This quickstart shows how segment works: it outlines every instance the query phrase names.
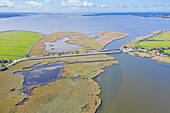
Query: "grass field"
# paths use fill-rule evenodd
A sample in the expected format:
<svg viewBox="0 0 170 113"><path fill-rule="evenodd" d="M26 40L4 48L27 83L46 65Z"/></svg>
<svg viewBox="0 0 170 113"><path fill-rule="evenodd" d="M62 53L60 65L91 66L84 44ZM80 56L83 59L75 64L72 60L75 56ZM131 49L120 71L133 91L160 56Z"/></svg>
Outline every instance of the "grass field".
<svg viewBox="0 0 170 113"><path fill-rule="evenodd" d="M170 40L170 31L163 31L161 34L154 36L153 37L148 39L149 40Z"/></svg>
<svg viewBox="0 0 170 113"><path fill-rule="evenodd" d="M123 49L125 47L130 48L137 48L139 46L138 43L140 41L148 39L154 36L156 36L156 35L161 33L161 31L157 31L152 34L144 37L140 37L136 38L132 41L122 46Z"/></svg>
<svg viewBox="0 0 170 113"><path fill-rule="evenodd" d="M134 48L141 47L145 49L160 48L165 48L170 47L170 40L169 42L170 38L170 31L156 31L158 32L154 32L152 35L144 36L146 37L141 37L137 38L130 42L122 46L122 47L126 47L125 46L129 48Z"/></svg>
<svg viewBox="0 0 170 113"><path fill-rule="evenodd" d="M30 46L43 37L43 36L37 33L32 32L20 31L10 31L6 32L1 32L0 35L0 60L4 59L7 60L12 59L16 59L21 58L25 56L27 52L30 47Z"/></svg>
<svg viewBox="0 0 170 113"><path fill-rule="evenodd" d="M170 41L143 41L138 43L140 47L147 49L151 49L155 47L156 48L165 48L170 47Z"/></svg>
<svg viewBox="0 0 170 113"><path fill-rule="evenodd" d="M138 45L143 48L145 49L149 49L156 48L156 49L161 48L166 48L170 47L170 31L163 31L157 35L153 36L152 37L140 42L138 42Z"/></svg>
<svg viewBox="0 0 170 113"><path fill-rule="evenodd" d="M170 50L164 50L166 54L167 53L170 54Z"/></svg>
<svg viewBox="0 0 170 113"><path fill-rule="evenodd" d="M170 45L170 30L166 30L164 31L159 31L155 32L151 35L145 36L146 37L141 37L137 38L130 42L122 46L122 48L126 48L124 47L131 48L143 48L148 50L149 51L154 50L152 49L156 49L160 54L168 55L166 56L157 56L153 53L151 54L143 52L129 52L129 54L134 56L135 55L137 54L142 57L153 57L150 59L159 61L161 62L170 63L170 59L169 54L170 56L170 49L169 51Z"/></svg>
<svg viewBox="0 0 170 113"><path fill-rule="evenodd" d="M157 35L153 36L152 37L140 42L138 42L138 45L143 48L146 49L150 49L157 48L155 49L165 48L166 49L170 47L170 31L163 31ZM168 50L162 50L166 53L169 53L170 51Z"/></svg>

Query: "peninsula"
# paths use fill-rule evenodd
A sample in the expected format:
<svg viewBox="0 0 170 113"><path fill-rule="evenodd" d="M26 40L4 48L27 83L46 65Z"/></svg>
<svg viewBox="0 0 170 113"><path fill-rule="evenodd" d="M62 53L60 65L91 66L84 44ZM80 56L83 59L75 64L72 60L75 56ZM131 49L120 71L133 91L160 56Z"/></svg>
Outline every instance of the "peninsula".
<svg viewBox="0 0 170 113"><path fill-rule="evenodd" d="M156 60L161 62L170 63L170 32L169 30L165 30L163 31L159 31L155 32L151 35L134 39L134 40L122 46L122 51L129 54L135 56L133 55L137 55L136 54L142 57L148 57L152 59L152 60Z"/></svg>

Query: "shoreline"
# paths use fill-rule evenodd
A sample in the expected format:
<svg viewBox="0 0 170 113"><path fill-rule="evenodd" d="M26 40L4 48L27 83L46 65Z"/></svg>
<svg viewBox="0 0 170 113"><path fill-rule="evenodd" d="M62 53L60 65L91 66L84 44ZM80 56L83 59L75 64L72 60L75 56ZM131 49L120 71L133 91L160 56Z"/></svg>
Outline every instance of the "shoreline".
<svg viewBox="0 0 170 113"><path fill-rule="evenodd" d="M155 61L161 62L165 63L170 64L170 58L168 58L160 56L152 55L147 53L139 52L129 52L128 54L132 56L134 56L138 55L140 57L145 58L145 57ZM142 53L142 54L141 55L141 53Z"/></svg>
<svg viewBox="0 0 170 113"><path fill-rule="evenodd" d="M170 57L169 59L167 55L166 54L167 57L164 56L166 55L161 56L156 55L156 53L151 52L147 50L146 49L142 51L142 48L141 50L139 49L140 50L130 51L126 53L132 56L139 55L141 57L147 57L151 59L151 60L155 60L161 62L167 63L170 64ZM150 35L149 35L142 37L135 38L134 40L128 43L121 46L121 47L125 49L128 48L126 49L132 48L130 49L134 48L132 49L140 48L140 45L138 43L146 40L155 36L157 36L163 33L164 32L170 31L168 30L162 30L160 31L156 31L154 32ZM127 48L124 48L125 47Z"/></svg>
<svg viewBox="0 0 170 113"><path fill-rule="evenodd" d="M129 34L125 33L124 32L125 36L123 37L121 37L111 41L102 48L103 49L108 45L114 41L122 39L127 37ZM123 33L121 32L113 32L116 33ZM100 34L100 32L95 32L98 33ZM102 32L101 35L103 36Z"/></svg>

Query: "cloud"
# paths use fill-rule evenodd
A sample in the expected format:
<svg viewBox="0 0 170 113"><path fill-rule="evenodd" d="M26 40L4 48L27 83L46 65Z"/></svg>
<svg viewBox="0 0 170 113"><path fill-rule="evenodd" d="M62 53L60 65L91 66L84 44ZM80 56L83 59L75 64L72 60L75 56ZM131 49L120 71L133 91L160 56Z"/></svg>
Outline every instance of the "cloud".
<svg viewBox="0 0 170 113"><path fill-rule="evenodd" d="M106 8L108 6L105 4L100 5L101 8Z"/></svg>
<svg viewBox="0 0 170 113"><path fill-rule="evenodd" d="M14 3L8 0L0 0L0 5L1 9L3 7L14 7Z"/></svg>
<svg viewBox="0 0 170 113"><path fill-rule="evenodd" d="M78 0L68 0L67 2L63 1L61 3L62 6L65 7L77 7L81 8L82 7L86 8L90 8L94 7L94 3L89 2L85 1L82 2Z"/></svg>
<svg viewBox="0 0 170 113"><path fill-rule="evenodd" d="M43 5L43 4L38 2L32 1L27 2L29 1L26 2L24 3L30 6L37 7L42 7Z"/></svg>

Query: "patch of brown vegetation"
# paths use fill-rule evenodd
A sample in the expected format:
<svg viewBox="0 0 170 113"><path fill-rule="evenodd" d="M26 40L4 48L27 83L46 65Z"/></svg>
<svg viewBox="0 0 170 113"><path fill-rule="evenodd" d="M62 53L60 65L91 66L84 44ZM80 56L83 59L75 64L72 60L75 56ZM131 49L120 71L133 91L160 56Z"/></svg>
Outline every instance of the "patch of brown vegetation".
<svg viewBox="0 0 170 113"><path fill-rule="evenodd" d="M43 54L47 54L48 53L44 50L45 48L45 44L42 42L55 42L55 41L63 38L65 36L76 35L80 34L77 32L55 32L55 33L44 35L46 34L42 35L45 37L43 38L37 42L33 45L28 53L28 55L32 56L37 55Z"/></svg>
<svg viewBox="0 0 170 113"><path fill-rule="evenodd" d="M102 36L96 39L95 39L97 43L98 43L103 46L100 48L103 49L106 45L115 40L117 40L125 37L129 35L125 33L113 32L97 32L95 33L102 34Z"/></svg>
<svg viewBox="0 0 170 113"><path fill-rule="evenodd" d="M72 78L76 77L81 76L81 78L93 78L100 74L101 73L105 71L103 70L102 69L102 68L111 66L111 65L115 64L119 64L119 62L117 61L101 61L103 62L98 62L82 63L74 64L70 64L63 66L63 70L65 71L61 76L63 77Z"/></svg>
<svg viewBox="0 0 170 113"><path fill-rule="evenodd" d="M160 56L156 56L150 59L155 60L162 62L169 63L170 65L170 58L168 58Z"/></svg>
<svg viewBox="0 0 170 113"><path fill-rule="evenodd" d="M70 100L70 98L66 98L67 102L61 101L63 106L63 107L60 106L62 105L57 101L56 100L54 105L54 103L53 104L51 103L52 107L52 108L48 107L48 104L55 101L52 100L56 98L60 100L60 96L56 96L56 92L60 93L63 97L68 94L68 96L69 97L71 97L69 95L71 92L75 95L70 94L74 97L78 96L74 94L78 94L80 93L78 100L82 100L80 99L83 95L85 98L83 100L75 104L75 110L81 111L81 108L87 104L90 105L89 113L94 113L96 109L97 109L101 102L101 101L98 96L97 96L100 92L98 84L93 81L89 79L89 80L78 82L79 81L74 82L71 80L61 81L62 83L66 85L65 90L61 84L61 88L56 84L60 84L59 82L51 83L45 86L41 87L41 89L37 88L37 91L33 92L33 93L37 94L29 100L31 104L26 104L26 109L24 105L20 112L21 113L25 112L24 113L28 112L32 113L36 112L29 112L36 109L34 109L34 108L38 107L37 109L46 110L53 110L54 106L59 105L60 108L55 110L62 110L61 108L66 108L65 107L65 103L68 104L68 110L70 110L69 107L73 103L66 103L69 102L67 100ZM0 72L0 90L1 88L0 95L1 98L0 103L0 113L11 113L16 112L17 107L16 104L20 103L24 98L28 98L28 96L22 93L21 89L25 88L23 87L24 77L21 75L14 75L13 72L16 72L25 70L24 67L30 67L40 63L42 64L46 64L58 62L75 62L88 61L92 61L97 60L95 61L106 60L112 60L115 58L105 55L95 55L93 56L83 56L79 57L61 58L52 59L38 60L34 60L24 61L10 67L8 70ZM15 89L15 91L11 93L11 89ZM56 88L58 87L59 89L62 88L61 92ZM86 94L85 97L83 92L86 92L87 96ZM66 90L70 88L71 88L70 91ZM97 72L93 70L92 72ZM90 95L92 95L93 94L92 98ZM89 102L85 101L84 100L89 100L87 101ZM85 84L85 86L81 85ZM73 98L73 102L75 101ZM84 87L84 89L81 88ZM50 92L52 91L53 93ZM31 103L34 102L36 103ZM48 103L43 103L46 102ZM43 105L45 106L40 106ZM28 111L26 110L29 109Z"/></svg>
<svg viewBox="0 0 170 113"><path fill-rule="evenodd" d="M91 39L92 37L86 34L84 34L77 32L56 32L51 34L45 35L44 34L44 38L43 38L33 45L29 53L28 53L30 56L43 54L47 54L48 53L44 50L45 48L45 44L42 42L53 42L62 38L66 36L72 39L68 41L67 42L67 43L80 45L86 47L81 50L87 50L91 49L98 50L102 49L109 43L115 40L123 38L127 36L129 34L124 33L112 32L96 32L103 35L102 36L98 38L93 40L94 39Z"/></svg>
<svg viewBox="0 0 170 113"><path fill-rule="evenodd" d="M33 92L34 94L30 99L29 97L29 101L24 104L26 105L19 106L17 110L18 113L43 113L47 112L50 113L80 113L85 112L90 113L94 113L101 103L101 101L98 96L99 93L100 95L100 88L98 84L94 81L90 79L81 80L77 81L74 81L70 79L61 79L63 80L58 80L52 83L49 83L48 85L36 88ZM83 106L85 107L85 111L82 111Z"/></svg>

